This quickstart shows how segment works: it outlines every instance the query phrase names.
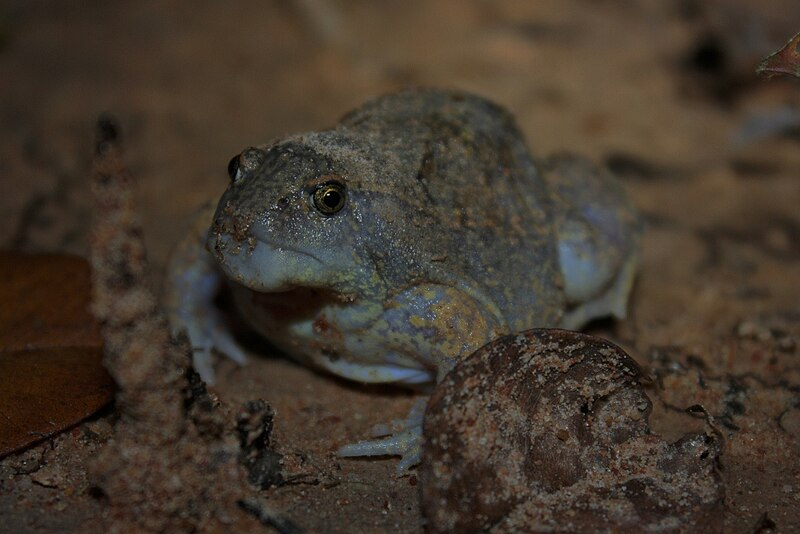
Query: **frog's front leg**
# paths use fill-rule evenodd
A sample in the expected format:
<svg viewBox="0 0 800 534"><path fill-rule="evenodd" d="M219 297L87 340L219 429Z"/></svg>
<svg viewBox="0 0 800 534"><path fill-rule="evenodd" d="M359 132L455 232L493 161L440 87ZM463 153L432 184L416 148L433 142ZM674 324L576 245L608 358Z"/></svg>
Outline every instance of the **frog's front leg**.
<svg viewBox="0 0 800 534"><path fill-rule="evenodd" d="M506 333L508 328L503 320L486 310L492 306L486 306L463 291L449 286L428 284L416 286L404 291L390 300L381 319L371 326L371 334L387 341L383 348L390 354L402 354L411 356L423 366L432 370L431 377L435 375L437 383L453 368L460 358L466 357L492 339ZM384 425L372 434L384 437L347 445L339 449L338 454L343 457L397 455L402 457L397 466L398 475L420 462L421 452L422 422L427 399L417 402L396 432L392 432Z"/></svg>
<svg viewBox="0 0 800 534"><path fill-rule="evenodd" d="M235 341L227 328L221 311L213 304L221 282L221 276L205 246L207 230L214 213L213 206L207 205L197 215L190 232L175 248L169 261L163 296L163 301L174 336L183 330L187 334L193 350L193 366L205 382L213 383L214 377L211 352L214 348L225 354L238 363L243 363L247 360L245 354Z"/></svg>

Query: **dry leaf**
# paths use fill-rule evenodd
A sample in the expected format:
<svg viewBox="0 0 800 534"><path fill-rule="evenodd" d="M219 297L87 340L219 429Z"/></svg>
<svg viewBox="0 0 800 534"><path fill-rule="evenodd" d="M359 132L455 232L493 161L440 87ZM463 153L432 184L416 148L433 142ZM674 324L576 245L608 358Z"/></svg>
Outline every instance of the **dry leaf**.
<svg viewBox="0 0 800 534"><path fill-rule="evenodd" d="M765 58L757 67L756 72L770 77L779 74L789 74L800 78L800 33L798 33L782 48Z"/></svg>
<svg viewBox="0 0 800 534"><path fill-rule="evenodd" d="M24 350L35 348L87 346L98 347L102 345L99 325L89 311L90 297L90 273L88 263L84 260L76 257L63 255L30 255L0 251L0 300L4 305L0 307L0 351Z"/></svg>
<svg viewBox="0 0 800 534"><path fill-rule="evenodd" d="M94 413L112 399L113 387L110 378L102 366L102 349L98 347L41 348L25 351L0 352L0 457L20 449L44 438L64 430Z"/></svg>
<svg viewBox="0 0 800 534"><path fill-rule="evenodd" d="M0 255L0 301L5 305L0 308L0 458L78 423L112 401L113 383L102 365L102 344L99 325L89 312L90 280L88 263L79 258L56 255L26 255L2 251Z"/></svg>

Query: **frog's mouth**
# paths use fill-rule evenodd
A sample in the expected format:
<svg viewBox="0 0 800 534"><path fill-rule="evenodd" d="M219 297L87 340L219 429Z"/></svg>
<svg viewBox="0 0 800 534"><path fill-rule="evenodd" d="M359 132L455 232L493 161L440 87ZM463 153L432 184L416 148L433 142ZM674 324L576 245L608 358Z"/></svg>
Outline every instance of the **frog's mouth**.
<svg viewBox="0 0 800 534"><path fill-rule="evenodd" d="M433 372L411 356L384 350L384 338L369 334L369 329L382 312L382 305L361 302L355 293L340 290L335 282L338 273L348 272L336 258L326 258L301 250L273 246L259 240L252 248L222 234L209 237L208 246L227 278L245 292L232 287L239 307L247 310L246 319L252 327L287 353L344 378L367 383L391 382L411 385L427 383L432 380ZM336 271L332 271L331 265L341 267Z"/></svg>
<svg viewBox="0 0 800 534"><path fill-rule="evenodd" d="M281 322L293 323L315 317L322 308L333 303L339 303L337 296L331 292L307 287L294 287L281 291L273 291L267 292L253 291L249 297L253 305L268 310L275 316L280 318Z"/></svg>
<svg viewBox="0 0 800 534"><path fill-rule="evenodd" d="M255 291L265 293L283 293L300 287L311 288L329 288L333 274L325 261L316 255L304 250L282 246L276 246L257 240L252 240L242 243L225 234L216 235L212 233L209 237L207 247L214 257L218 266L231 281Z"/></svg>

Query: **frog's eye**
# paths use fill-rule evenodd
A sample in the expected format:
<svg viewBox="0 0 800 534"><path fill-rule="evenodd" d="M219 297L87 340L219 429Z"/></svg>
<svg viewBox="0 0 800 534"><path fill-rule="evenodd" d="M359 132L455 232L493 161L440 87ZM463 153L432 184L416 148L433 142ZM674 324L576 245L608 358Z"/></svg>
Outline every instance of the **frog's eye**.
<svg viewBox="0 0 800 534"><path fill-rule="evenodd" d="M266 152L260 148L250 147L245 150L231 159L228 164L228 173L232 183L236 183L246 175L251 173L258 169L264 162L266 158Z"/></svg>
<svg viewBox="0 0 800 534"><path fill-rule="evenodd" d="M320 212L325 215L332 215L342 210L346 202L346 191L343 184L336 182L330 182L319 185L313 192L312 197L314 207Z"/></svg>
<svg viewBox="0 0 800 534"><path fill-rule="evenodd" d="M228 174L232 183L237 181L240 177L239 168L239 161L240 157L238 154L229 161L227 169L228 170Z"/></svg>

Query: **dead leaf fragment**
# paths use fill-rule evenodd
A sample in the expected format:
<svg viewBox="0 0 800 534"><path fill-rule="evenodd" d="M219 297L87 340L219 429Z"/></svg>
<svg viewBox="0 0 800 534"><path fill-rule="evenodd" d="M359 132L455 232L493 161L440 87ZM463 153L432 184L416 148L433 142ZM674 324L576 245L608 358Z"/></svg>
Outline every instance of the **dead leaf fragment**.
<svg viewBox="0 0 800 534"><path fill-rule="evenodd" d="M0 457L21 449L28 445L66 429L94 413L108 403L112 399L113 386L110 378L102 366L102 349L97 347L59 348L37 349L27 351L0 352Z"/></svg>
<svg viewBox="0 0 800 534"><path fill-rule="evenodd" d="M55 347L100 347L102 343L99 324L89 312L90 296L90 276L88 263L80 258L64 255L32 255L10 252L0 252L0 300L3 304L0 308L0 351L8 351Z"/></svg>
<svg viewBox="0 0 800 534"><path fill-rule="evenodd" d="M768 56L760 63L756 70L757 73L769 77L781 74L787 74L800 77L800 33L798 33L783 47L779 50Z"/></svg>
<svg viewBox="0 0 800 534"><path fill-rule="evenodd" d="M0 308L0 458L68 428L91 415L111 401L114 386L102 363L102 344L99 325L89 312L90 287L89 268L86 261L76 257L60 255L27 255L10 252L0 252L0 301L5 305Z"/></svg>

